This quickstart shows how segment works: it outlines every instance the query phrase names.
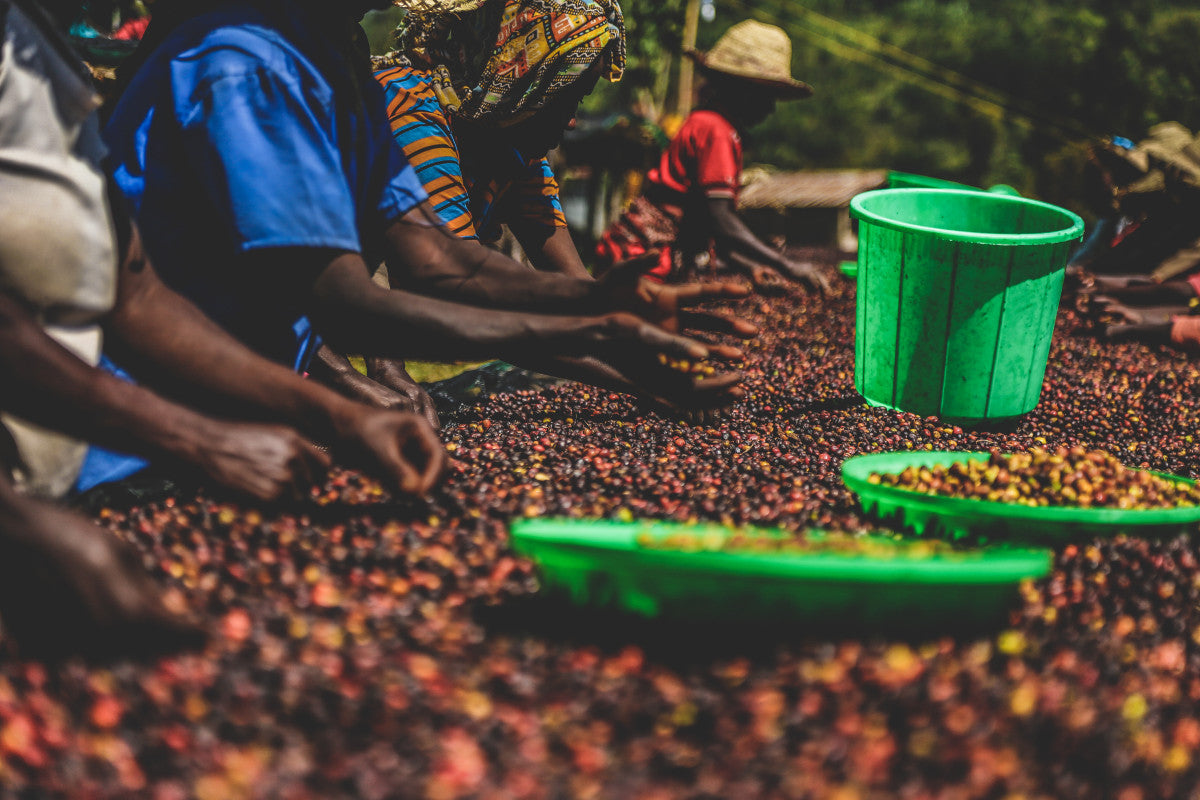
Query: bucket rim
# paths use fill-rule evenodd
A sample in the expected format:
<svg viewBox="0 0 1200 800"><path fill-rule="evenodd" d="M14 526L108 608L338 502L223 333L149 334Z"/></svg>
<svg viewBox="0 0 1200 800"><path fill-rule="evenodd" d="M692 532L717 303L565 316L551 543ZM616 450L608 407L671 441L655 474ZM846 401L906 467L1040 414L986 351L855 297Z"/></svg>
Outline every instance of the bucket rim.
<svg viewBox="0 0 1200 800"><path fill-rule="evenodd" d="M923 188L897 188L867 191L855 196L850 203L851 216L865 222L898 231L932 234L947 240L994 245L1027 246L1054 244L1076 240L1082 237L1084 226L1082 218L1069 210L1056 205L1028 198L970 190ZM1012 203L1041 208L1060 214L1068 225L1058 230L1039 233L985 233L938 228L900 221L883 216L864 207L864 203L877 196L897 194L907 195L922 194L968 197L978 202Z"/></svg>

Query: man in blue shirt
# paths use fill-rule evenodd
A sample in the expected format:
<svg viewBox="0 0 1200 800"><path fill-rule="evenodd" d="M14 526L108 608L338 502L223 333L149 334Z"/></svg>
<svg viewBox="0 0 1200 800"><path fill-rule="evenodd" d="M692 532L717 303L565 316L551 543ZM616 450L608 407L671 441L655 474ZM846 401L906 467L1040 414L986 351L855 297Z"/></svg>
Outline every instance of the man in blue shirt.
<svg viewBox="0 0 1200 800"><path fill-rule="evenodd" d="M0 608L7 635L46 652L147 650L196 642L198 632L166 611L148 577L128 549L85 518L44 502L69 490L82 462L82 440L143 454L264 501L306 495L331 461L304 436L316 437L354 465L375 471L405 493L424 494L438 481L446 456L430 426L412 414L383 411L353 402L249 351L157 278L118 192L108 185L91 78L60 30L78 9L78 1L0 0L0 413ZM120 380L94 366L102 339L125 363L136 366L162 394ZM168 398L174 397L219 413L220 418L207 416Z"/></svg>
<svg viewBox="0 0 1200 800"><path fill-rule="evenodd" d="M377 355L452 359L499 356L521 364L567 363L559 374L608 374L621 389L637 384L653 393L720 405L739 395L737 374L696 381L665 368L657 357L697 359L731 353L678 335L684 306L713 293L648 301L621 284L541 277L531 282L529 270L479 245L465 246L439 226L419 182L390 135L382 93L353 39L354 22L380 1L267 0L221 3L199 14L191 4L162 0L147 36L144 63L129 84L106 129L116 180L133 203L149 249L165 279L238 337L274 360L303 368L314 349L313 327L340 350ZM393 280L420 277L422 295L379 287L370 280L371 268L387 258Z"/></svg>

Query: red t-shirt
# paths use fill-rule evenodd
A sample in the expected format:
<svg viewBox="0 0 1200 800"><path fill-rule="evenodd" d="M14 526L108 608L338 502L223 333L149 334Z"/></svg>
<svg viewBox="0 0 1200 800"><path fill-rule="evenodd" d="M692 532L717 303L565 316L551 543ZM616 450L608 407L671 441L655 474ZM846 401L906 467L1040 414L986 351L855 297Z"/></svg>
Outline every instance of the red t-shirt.
<svg viewBox="0 0 1200 800"><path fill-rule="evenodd" d="M664 211L659 224L637 219L633 209L628 212L604 234L597 246L597 253L601 260L611 264L640 255L653 246L660 250L659 264L646 275L654 280L664 280L671 274L676 248L684 252L701 252L709 247L711 233L703 205L705 198L728 198L736 201L739 194L743 157L742 140L735 127L716 111L700 109L692 112L660 158L659 165L648 173L643 200ZM665 233L670 241L659 241L665 234L656 228L662 224L675 225L675 230ZM657 229L651 232L644 229L648 224ZM674 219L676 223L663 223L662 219Z"/></svg>
<svg viewBox="0 0 1200 800"><path fill-rule="evenodd" d="M112 38L119 40L140 40L144 35L150 23L150 17L147 16L125 22L117 31L113 33Z"/></svg>
<svg viewBox="0 0 1200 800"><path fill-rule="evenodd" d="M728 197L736 200L743 163L742 141L736 129L725 117L712 110L696 110L691 113L662 156L658 167L650 171L647 177L650 184L658 184L683 196Z"/></svg>

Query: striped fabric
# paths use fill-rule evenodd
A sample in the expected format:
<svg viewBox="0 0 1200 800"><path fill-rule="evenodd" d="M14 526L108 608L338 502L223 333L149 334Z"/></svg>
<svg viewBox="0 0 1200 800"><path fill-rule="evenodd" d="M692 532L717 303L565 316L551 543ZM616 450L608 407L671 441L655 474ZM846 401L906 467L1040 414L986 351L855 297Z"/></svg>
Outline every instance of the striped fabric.
<svg viewBox="0 0 1200 800"><path fill-rule="evenodd" d="M514 223L532 224L547 227L566 227L557 183L546 159L527 164L522 163L514 150L512 161L506 164L474 162L461 156L446 112L434 93L429 72L398 66L376 72L376 78L384 87L392 133L422 181L435 211L451 232L462 238L478 238L488 243L499 239L502 225Z"/></svg>
<svg viewBox="0 0 1200 800"><path fill-rule="evenodd" d="M616 0L498 0L469 11L429 10L427 1L418 3L426 9L413 8L400 24L397 42L400 51L414 66L432 69L431 78L444 106L456 116L502 128L529 118L548 105L559 93L573 85L600 58L607 67L610 82L620 81L626 62L625 27L621 9Z"/></svg>

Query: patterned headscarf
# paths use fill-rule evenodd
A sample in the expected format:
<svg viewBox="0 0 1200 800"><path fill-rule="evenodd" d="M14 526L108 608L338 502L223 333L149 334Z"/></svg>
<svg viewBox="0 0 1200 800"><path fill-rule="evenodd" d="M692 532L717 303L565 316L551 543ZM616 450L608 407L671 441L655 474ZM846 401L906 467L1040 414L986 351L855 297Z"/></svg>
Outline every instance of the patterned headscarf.
<svg viewBox="0 0 1200 800"><path fill-rule="evenodd" d="M461 117L501 126L511 125L533 116L603 57L609 80L619 81L625 68L625 28L618 0L447 0L400 0L396 4L409 11L398 31L399 54L411 64L434 72L434 89L443 105Z"/></svg>

